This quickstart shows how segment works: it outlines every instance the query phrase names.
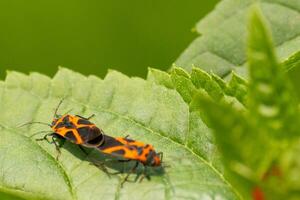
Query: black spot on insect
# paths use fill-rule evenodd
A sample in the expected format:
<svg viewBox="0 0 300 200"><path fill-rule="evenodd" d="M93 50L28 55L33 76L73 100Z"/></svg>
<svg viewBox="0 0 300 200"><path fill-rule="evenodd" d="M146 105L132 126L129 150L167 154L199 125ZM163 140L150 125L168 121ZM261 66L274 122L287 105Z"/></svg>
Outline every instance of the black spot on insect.
<svg viewBox="0 0 300 200"><path fill-rule="evenodd" d="M55 127L55 129L62 128L62 127L70 129L75 128L76 128L74 124L69 120L69 116L65 116L62 120L62 122L59 122Z"/></svg>
<svg viewBox="0 0 300 200"><path fill-rule="evenodd" d="M77 130L83 141L87 141L91 133L92 134L93 134L89 127L80 127L82 128L78 128Z"/></svg>
<svg viewBox="0 0 300 200"><path fill-rule="evenodd" d="M143 151L143 148L142 147L138 147L137 150L138 151L138 155L142 155Z"/></svg>
<svg viewBox="0 0 300 200"><path fill-rule="evenodd" d="M79 119L77 123L80 125L91 125L94 124L89 121L84 119Z"/></svg>
<svg viewBox="0 0 300 200"><path fill-rule="evenodd" d="M114 151L111 153L119 155L124 155L125 153L126 152L122 149Z"/></svg>
<svg viewBox="0 0 300 200"><path fill-rule="evenodd" d="M153 165L155 162L154 158L156 154L155 151L151 150L148 152L150 153L145 155L146 159L146 165Z"/></svg>
<svg viewBox="0 0 300 200"><path fill-rule="evenodd" d="M104 139L103 133L100 129L95 126L91 127L85 127L77 128L78 133L81 138L83 142L82 145L89 146L98 146L103 143Z"/></svg>
<svg viewBox="0 0 300 200"><path fill-rule="evenodd" d="M149 146L149 144L147 144L146 143L145 148L148 148Z"/></svg>
<svg viewBox="0 0 300 200"><path fill-rule="evenodd" d="M76 128L76 126L71 122L69 121L63 125L65 125L65 128L71 129L72 128Z"/></svg>
<svg viewBox="0 0 300 200"><path fill-rule="evenodd" d="M98 147L98 149L102 150L113 147L118 146L123 146L123 144L114 138L106 135L103 135L104 139L104 140L101 146Z"/></svg>
<svg viewBox="0 0 300 200"><path fill-rule="evenodd" d="M130 151L135 150L135 148L131 146L127 147L130 149L128 150L132 150Z"/></svg>
<svg viewBox="0 0 300 200"><path fill-rule="evenodd" d="M130 147L134 148L132 149L136 149L139 148L135 145L130 145Z"/></svg>
<svg viewBox="0 0 300 200"><path fill-rule="evenodd" d="M66 126L65 125L63 122L59 122L55 127L55 129L61 128Z"/></svg>
<svg viewBox="0 0 300 200"><path fill-rule="evenodd" d="M76 141L76 138L73 132L74 131L68 131L65 135L66 138L72 141Z"/></svg>
<svg viewBox="0 0 300 200"><path fill-rule="evenodd" d="M61 120L65 123L66 123L70 122L69 117L69 115L67 115Z"/></svg>
<svg viewBox="0 0 300 200"><path fill-rule="evenodd" d="M93 140L99 137L100 135L102 140L102 133L100 129L96 127L80 127L82 128L78 128L77 130L83 141L86 142Z"/></svg>

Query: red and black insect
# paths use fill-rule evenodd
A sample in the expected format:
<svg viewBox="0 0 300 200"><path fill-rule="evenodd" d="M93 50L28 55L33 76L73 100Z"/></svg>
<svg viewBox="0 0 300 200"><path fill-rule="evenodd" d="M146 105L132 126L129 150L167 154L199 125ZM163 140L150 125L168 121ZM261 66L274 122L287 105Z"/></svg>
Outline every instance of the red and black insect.
<svg viewBox="0 0 300 200"><path fill-rule="evenodd" d="M152 145L143 143L142 142L133 140L128 138L128 136L124 137L118 137L114 138L107 135L103 135L104 137L103 143L96 148L106 154L108 154L123 160L118 160L123 162L130 161L135 161L135 165L127 175L122 184L128 179L129 175L137 169L140 163L144 166L143 174L146 178L150 179L149 175L146 174L146 170L148 166L151 167L157 167L161 166L163 153L161 152L157 153L154 149Z"/></svg>
<svg viewBox="0 0 300 200"><path fill-rule="evenodd" d="M158 153L157 154L152 145L143 143L142 142L133 140L128 138L128 136L123 138L124 137L116 137L116 138L105 135L104 134L104 139L102 143L102 144L97 147L101 152L115 156L124 158L130 160L134 160L146 166L160 166L161 164L162 156L162 152Z"/></svg>
<svg viewBox="0 0 300 200"><path fill-rule="evenodd" d="M134 172L140 163L144 165L144 175L148 178L150 177L146 175L146 166L156 167L161 166L162 158L162 152L157 153L154 149L152 145L133 140L126 137L118 137L114 138L104 134L102 130L97 127L96 125L89 121L94 115L87 118L77 115L72 115L68 114L60 115L57 114L59 108L63 101L62 99L55 110L53 118L52 123L50 124L42 122L31 122L26 124L32 124L37 123L47 125L53 130L44 136L44 137L36 140L47 140L50 135L52 139L52 143L54 143L59 153L60 153L60 145L56 142L55 138L63 139L79 145L80 148L85 152L80 145L87 147L91 147L96 148L102 152L116 157L122 159L122 162L127 161L135 161L135 165L130 172ZM126 181L130 174L129 172L122 184Z"/></svg>
<svg viewBox="0 0 300 200"><path fill-rule="evenodd" d="M55 110L52 122L51 124L46 123L42 122L30 122L25 125L37 123L47 125L53 130L42 138L36 140L48 140L49 135L52 139L52 143L54 143L58 152L60 147L58 143L56 142L54 138L58 138L67 140L73 143L88 147L93 147L98 146L102 144L104 140L103 131L96 126L96 125L89 121L94 115L87 118L77 115L68 115L70 114L58 115L57 113L59 108L63 101L62 99ZM41 131L44 132L46 131Z"/></svg>

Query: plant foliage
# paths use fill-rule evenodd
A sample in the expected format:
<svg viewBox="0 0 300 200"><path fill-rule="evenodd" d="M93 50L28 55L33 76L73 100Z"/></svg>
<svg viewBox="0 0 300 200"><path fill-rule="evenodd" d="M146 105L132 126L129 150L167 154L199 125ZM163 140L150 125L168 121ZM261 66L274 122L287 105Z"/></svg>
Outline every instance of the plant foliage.
<svg viewBox="0 0 300 200"><path fill-rule="evenodd" d="M249 197L258 187L267 199L298 199L300 194L299 179L299 159L296 155L299 151L299 111L295 94L285 71L284 65L279 64L275 54L270 34L260 13L256 11L252 13L249 25L248 49L249 83L246 90L248 91L244 101L246 109L241 110L223 101L217 101L204 95L200 91L196 97L195 97L199 110L204 113L211 127L214 128L217 142L224 158L224 162L232 177L231 182L244 193L245 198Z"/></svg>
<svg viewBox="0 0 300 200"><path fill-rule="evenodd" d="M285 71L299 67L299 54L296 50L299 46L299 21L291 19L299 16L300 4L296 1L262 1L262 11L268 17L265 21L257 7L253 10L248 27L248 38L247 43L242 39L247 30L241 23L245 18L245 11L252 5L252 1L225 0L204 20L199 23L197 30L203 30L203 36L199 37L176 62L185 68L173 66L169 73L150 68L146 80L140 78L127 76L115 71L110 71L103 80L95 76L85 76L61 67L53 78L36 73L24 74L16 72L8 72L5 81L0 81L0 197L6 198L37 199L174 199L251 199L251 195L261 194L270 199L299 199L300 192L299 129L299 115L298 102L292 85ZM35 141L44 135L38 131L50 131L48 126L35 125L20 127L21 124L32 121L51 122L54 109L62 98L66 99L58 112L63 113L68 112L84 116L97 115L91 120L108 135L117 136L127 136L154 145L155 149L164 153L163 169L148 169L152 179L140 182L126 182L122 188L121 183L126 174L107 175L104 170L92 164L96 159L105 165L108 171L115 172L132 167L133 163L112 162L110 157L90 148L87 155L82 152L77 145L67 142L63 143L61 156L56 160L57 153L53 145L44 141ZM229 73L233 69L243 69L238 67L246 63L247 54L248 80L238 75L241 71ZM275 40L273 44L266 20L270 22ZM285 14L285 21L273 12ZM202 66L206 71L190 65ZM243 47L247 47L246 54ZM282 58L287 58L281 63Z"/></svg>
<svg viewBox="0 0 300 200"><path fill-rule="evenodd" d="M300 5L298 0L222 0L217 6L214 11L198 22L195 29L199 35L181 55L176 61L176 65L180 66L189 71L195 66L207 71L211 71L222 77L227 77L233 69L241 75L246 76L246 65L247 59L245 50L247 42L246 40L247 32L248 10L255 4L260 3L261 9L266 18L269 23L273 33L275 49L281 62L287 59L293 54L300 50L300 20L296 20L300 18Z"/></svg>
<svg viewBox="0 0 300 200"><path fill-rule="evenodd" d="M37 73L26 75L16 72L8 72L5 82L1 82L0 92L1 108L0 123L2 127L0 145L0 167L1 171L0 186L1 190L27 199L129 199L146 199L203 198L213 199L219 197L226 199L239 199L238 193L223 176L223 168L211 132L198 116L189 110L189 106L185 101L189 98L182 98L176 90L172 89L174 82L180 88L182 76L175 73L169 81L170 87L159 85L151 81L138 78L130 78L115 71L110 71L103 80L93 76L86 77L61 67L53 79ZM109 135L116 136L124 136L129 135L134 139L153 144L156 149L164 153L164 164L169 166L164 169L165 173L154 173L150 181L145 180L140 183L125 183L123 189L120 184L125 174L108 177L102 170L91 164L90 160L76 145L66 142L63 146L61 155L58 160L55 159L57 153L53 145L46 142L36 141L35 138L41 138L43 134L34 134L42 130L49 130L48 126L34 125L20 128L19 125L30 121L50 122L53 115L53 110L63 97L65 100L59 112L64 113L72 109L71 113L85 116L97 114L93 121ZM108 163L106 167L111 172L118 172L121 163ZM97 157L102 161L108 158L95 150L89 153L93 157Z"/></svg>

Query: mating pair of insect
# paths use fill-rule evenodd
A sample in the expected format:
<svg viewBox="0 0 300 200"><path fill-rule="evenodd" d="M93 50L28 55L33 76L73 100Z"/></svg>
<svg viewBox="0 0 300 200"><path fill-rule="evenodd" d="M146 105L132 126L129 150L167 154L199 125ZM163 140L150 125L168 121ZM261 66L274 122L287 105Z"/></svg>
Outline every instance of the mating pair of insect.
<svg viewBox="0 0 300 200"><path fill-rule="evenodd" d="M144 175L148 178L150 177L145 174L147 166L156 167L161 166L162 158L162 152L157 153L154 149L152 145L133 140L128 138L128 136L124 137L117 137L115 138L107 135L99 128L93 123L90 120L94 115L86 118L78 115L73 115L67 114L61 115L57 114L59 108L64 100L61 100L55 110L52 122L51 124L46 123L42 122L31 122L24 124L27 125L37 123L47 125L52 129L51 133L46 134L43 138L36 139L39 140L47 140L49 143L48 137L51 137L52 142L55 146L58 152L57 160L60 153L60 144L54 139L57 138L66 140L79 145L80 148L85 152L82 146L90 148L95 148L101 152L121 159L122 162L127 161L135 161L135 165L131 170L131 172L134 172L140 163L144 166ZM129 173L124 180L127 181Z"/></svg>

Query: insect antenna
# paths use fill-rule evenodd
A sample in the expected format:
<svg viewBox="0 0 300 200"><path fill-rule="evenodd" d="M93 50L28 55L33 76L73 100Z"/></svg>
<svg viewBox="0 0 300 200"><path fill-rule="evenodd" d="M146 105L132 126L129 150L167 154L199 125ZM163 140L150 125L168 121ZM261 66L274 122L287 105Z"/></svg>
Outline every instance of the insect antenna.
<svg viewBox="0 0 300 200"><path fill-rule="evenodd" d="M36 132L30 136L29 135L30 138L36 135L43 133L48 133L46 134L54 132L52 131L39 131L37 132Z"/></svg>
<svg viewBox="0 0 300 200"><path fill-rule="evenodd" d="M49 124L44 122L40 122L36 121L38 122L30 122L23 124L17 127L20 127L18 128L25 126L33 124L39 124L46 125L50 127L51 127L51 124Z"/></svg>
<svg viewBox="0 0 300 200"><path fill-rule="evenodd" d="M57 113L59 109L59 107L60 107L64 100L64 98L62 98L56 108L54 114L54 118L56 118L58 116Z"/></svg>

